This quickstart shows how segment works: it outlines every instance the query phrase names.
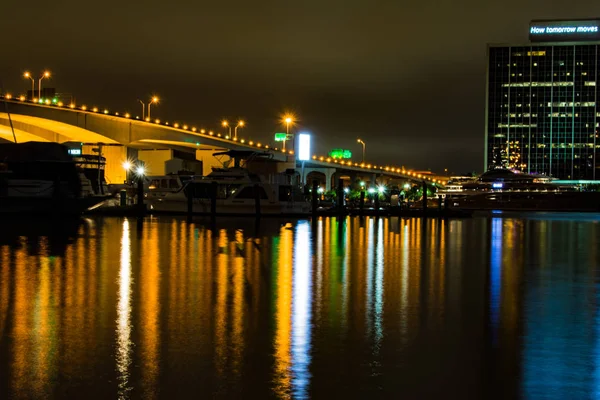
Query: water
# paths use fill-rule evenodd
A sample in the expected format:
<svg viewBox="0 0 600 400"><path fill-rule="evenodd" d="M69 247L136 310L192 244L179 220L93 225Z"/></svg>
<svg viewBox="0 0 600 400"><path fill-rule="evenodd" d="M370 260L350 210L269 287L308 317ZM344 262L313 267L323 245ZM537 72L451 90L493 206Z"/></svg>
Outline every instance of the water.
<svg viewBox="0 0 600 400"><path fill-rule="evenodd" d="M72 224L43 221L3 224L0 236L0 392L3 398L184 398L188 397L301 398L596 398L600 393L600 301L599 274L600 214L495 214L488 218L445 220L350 218L339 223L335 218L311 221L224 220L213 226L207 221L164 218L143 220L112 218L88 219Z"/></svg>

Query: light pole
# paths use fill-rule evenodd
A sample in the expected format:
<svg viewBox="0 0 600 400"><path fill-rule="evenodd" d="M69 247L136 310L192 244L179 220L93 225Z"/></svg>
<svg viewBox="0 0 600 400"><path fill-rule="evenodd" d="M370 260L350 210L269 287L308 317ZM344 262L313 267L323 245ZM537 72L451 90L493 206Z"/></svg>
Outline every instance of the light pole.
<svg viewBox="0 0 600 400"><path fill-rule="evenodd" d="M240 120L236 126L235 125L234 134L234 140L237 140L237 131L238 127L243 128L245 124L243 120Z"/></svg>
<svg viewBox="0 0 600 400"><path fill-rule="evenodd" d="M286 140L287 142L289 135L290 137L289 129L290 131L290 125L292 125L295 121L293 114L287 114L283 116L283 121L286 125L286 137L284 141L283 142L282 150L285 151L286 147Z"/></svg>
<svg viewBox="0 0 600 400"><path fill-rule="evenodd" d="M140 102L142 106L142 120L145 120L145 104L142 100L138 99L139 103Z"/></svg>
<svg viewBox="0 0 600 400"><path fill-rule="evenodd" d="M223 120L221 124L223 128L224 127L229 129L229 136L231 139L231 127L228 122L227 120Z"/></svg>
<svg viewBox="0 0 600 400"><path fill-rule="evenodd" d="M41 88L42 90L41 83L42 79L51 77L50 76L50 72L46 71L45 71L39 79L38 83L38 87L39 93L38 99L41 99Z"/></svg>
<svg viewBox="0 0 600 400"><path fill-rule="evenodd" d="M150 100L148 104L148 108L147 117L150 118L151 116L151 104L158 104L159 100L157 96L153 96Z"/></svg>
<svg viewBox="0 0 600 400"><path fill-rule="evenodd" d="M31 76L30 72L25 72L23 76L25 77L23 78L29 78L32 82L31 101L35 96L35 81L33 77Z"/></svg>
<svg viewBox="0 0 600 400"><path fill-rule="evenodd" d="M361 163L364 163L365 161L366 146L365 142L360 139L358 139L357 142L358 143L362 144L362 159Z"/></svg>

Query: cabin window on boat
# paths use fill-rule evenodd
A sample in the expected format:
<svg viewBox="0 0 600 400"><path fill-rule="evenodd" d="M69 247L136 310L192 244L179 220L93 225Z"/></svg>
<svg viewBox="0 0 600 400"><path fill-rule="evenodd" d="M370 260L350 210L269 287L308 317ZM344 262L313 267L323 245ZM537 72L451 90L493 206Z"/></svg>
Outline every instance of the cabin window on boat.
<svg viewBox="0 0 600 400"><path fill-rule="evenodd" d="M237 199L254 199L255 195L254 186L249 186L242 189L237 196L234 197ZM257 189L258 189L260 197L260 199L268 199L268 197L264 189L264 188L259 186Z"/></svg>
<svg viewBox="0 0 600 400"><path fill-rule="evenodd" d="M234 195L238 190L241 185L237 184L222 184L218 186L217 191L217 199L226 199Z"/></svg>
<svg viewBox="0 0 600 400"><path fill-rule="evenodd" d="M190 183L186 188L187 193L191 190L194 198L202 198L207 199L211 198L211 185L206 183Z"/></svg>

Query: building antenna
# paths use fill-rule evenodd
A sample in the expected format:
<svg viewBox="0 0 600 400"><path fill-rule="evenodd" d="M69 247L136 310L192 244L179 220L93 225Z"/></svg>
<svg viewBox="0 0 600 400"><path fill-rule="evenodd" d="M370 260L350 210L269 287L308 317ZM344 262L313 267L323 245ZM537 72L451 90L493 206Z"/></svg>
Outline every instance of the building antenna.
<svg viewBox="0 0 600 400"><path fill-rule="evenodd" d="M5 108L5 112L7 113L9 121L14 140L14 143L17 143L17 139L14 131L14 127L12 121L8 108L8 103L7 103L3 84L1 80L0 81L0 91L3 95L3 99Z"/></svg>

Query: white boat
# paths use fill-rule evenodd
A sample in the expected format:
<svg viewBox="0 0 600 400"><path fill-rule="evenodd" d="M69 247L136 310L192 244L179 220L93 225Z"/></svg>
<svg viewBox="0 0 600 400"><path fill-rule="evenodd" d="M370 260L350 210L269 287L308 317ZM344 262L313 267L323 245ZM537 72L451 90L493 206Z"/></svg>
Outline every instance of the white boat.
<svg viewBox="0 0 600 400"><path fill-rule="evenodd" d="M145 177L145 198L161 198L168 194L175 193L181 190L187 181L194 179L194 175L188 175L168 174L170 175L158 176L151 176Z"/></svg>
<svg viewBox="0 0 600 400"><path fill-rule="evenodd" d="M184 213L188 211L188 196L191 196L192 206L192 213L207 214L211 213L212 202L214 197L216 215L257 215L257 200L261 215L299 215L310 214L310 202L306 201L300 189L290 184L279 183L274 176L269 183L257 175L249 173L245 168L215 168L212 173L205 177L199 177L188 180L180 189L173 193L163 192L161 196L149 196L146 200L149 210L153 212L159 212Z"/></svg>

